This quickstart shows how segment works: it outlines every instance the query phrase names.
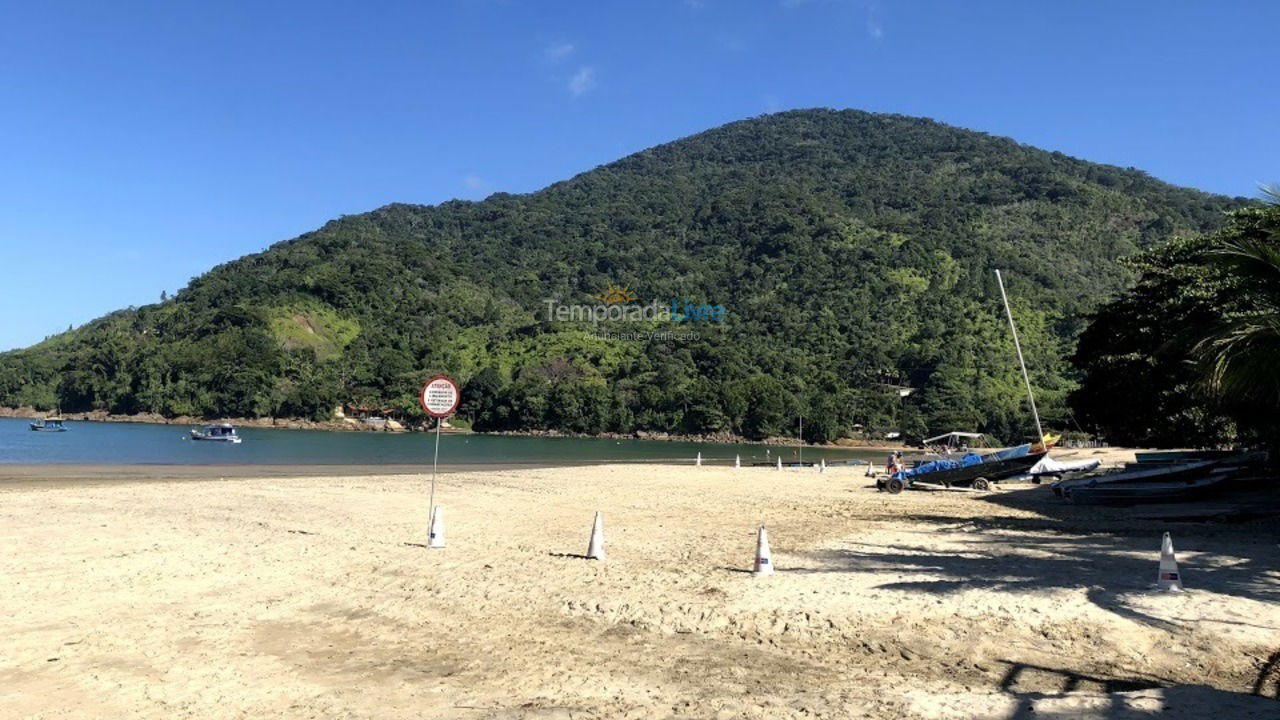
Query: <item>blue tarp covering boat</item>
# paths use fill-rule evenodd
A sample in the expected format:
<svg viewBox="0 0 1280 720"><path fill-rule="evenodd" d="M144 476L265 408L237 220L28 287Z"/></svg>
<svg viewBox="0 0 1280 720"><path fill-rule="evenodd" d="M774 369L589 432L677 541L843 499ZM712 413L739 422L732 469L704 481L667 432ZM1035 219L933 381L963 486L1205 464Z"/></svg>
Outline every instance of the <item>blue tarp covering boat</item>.
<svg viewBox="0 0 1280 720"><path fill-rule="evenodd" d="M1002 457L1002 452L983 455L969 453L957 459L940 459L921 463L911 468L898 471L887 479L877 482L879 486L895 494L918 483L924 486L940 486L945 488L969 485L978 490L989 489L992 482L1024 474L1044 456L1045 452L1032 453L1020 446L1008 449L1010 457Z"/></svg>

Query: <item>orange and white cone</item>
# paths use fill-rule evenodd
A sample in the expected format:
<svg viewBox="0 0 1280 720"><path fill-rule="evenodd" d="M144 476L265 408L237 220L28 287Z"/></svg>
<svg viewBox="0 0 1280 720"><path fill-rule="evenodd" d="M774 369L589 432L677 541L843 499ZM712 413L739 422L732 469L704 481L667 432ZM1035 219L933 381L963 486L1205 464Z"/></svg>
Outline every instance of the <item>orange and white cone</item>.
<svg viewBox="0 0 1280 720"><path fill-rule="evenodd" d="M783 468L782 467L782 461L780 455L777 459L776 466L776 470L780 472Z"/></svg>
<svg viewBox="0 0 1280 720"><path fill-rule="evenodd" d="M1174 592L1182 592L1183 589L1170 534L1166 531L1163 536L1161 552L1159 564L1157 585L1159 589Z"/></svg>
<svg viewBox="0 0 1280 720"><path fill-rule="evenodd" d="M765 526L761 525L758 531L757 544L753 572L754 575L766 575L773 574L774 570L771 558L771 553L768 540L768 534Z"/></svg>
<svg viewBox="0 0 1280 720"><path fill-rule="evenodd" d="M445 538L445 533L443 519L443 510L441 506L433 506L429 523L429 529L428 548L442 548L446 547Z"/></svg>
<svg viewBox="0 0 1280 720"><path fill-rule="evenodd" d="M701 452L698 452L696 457L695 464L696 467L702 467L702 456Z"/></svg>
<svg viewBox="0 0 1280 720"><path fill-rule="evenodd" d="M586 556L590 559L605 560L606 558L604 547L603 526L602 515L598 510L595 515L588 548Z"/></svg>
<svg viewBox="0 0 1280 720"><path fill-rule="evenodd" d="M741 466L740 455L735 455L735 459L734 468L738 470Z"/></svg>

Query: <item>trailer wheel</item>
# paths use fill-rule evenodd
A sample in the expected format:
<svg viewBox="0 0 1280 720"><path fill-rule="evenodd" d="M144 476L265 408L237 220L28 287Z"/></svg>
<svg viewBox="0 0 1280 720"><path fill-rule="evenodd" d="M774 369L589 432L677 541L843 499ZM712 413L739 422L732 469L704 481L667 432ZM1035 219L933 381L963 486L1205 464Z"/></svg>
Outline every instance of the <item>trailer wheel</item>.
<svg viewBox="0 0 1280 720"><path fill-rule="evenodd" d="M904 484L902 480L896 478L892 478L887 481L886 486L887 491L892 494L899 494L904 488Z"/></svg>
<svg viewBox="0 0 1280 720"><path fill-rule="evenodd" d="M986 491L991 489L991 484L985 477L978 477L973 482L973 488L977 490Z"/></svg>

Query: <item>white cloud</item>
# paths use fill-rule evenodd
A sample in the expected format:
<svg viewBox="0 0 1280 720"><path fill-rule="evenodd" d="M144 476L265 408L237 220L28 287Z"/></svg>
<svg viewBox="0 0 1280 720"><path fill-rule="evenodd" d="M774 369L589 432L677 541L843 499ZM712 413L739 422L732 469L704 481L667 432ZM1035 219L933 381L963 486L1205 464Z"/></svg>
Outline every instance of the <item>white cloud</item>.
<svg viewBox="0 0 1280 720"><path fill-rule="evenodd" d="M747 47L745 41L740 37L728 35L718 35L715 39L716 44L724 51L734 53L739 53L744 51Z"/></svg>
<svg viewBox="0 0 1280 720"><path fill-rule="evenodd" d="M462 181L465 187L472 191L479 191L485 189L488 184L483 178L474 173L470 173L464 177Z"/></svg>
<svg viewBox="0 0 1280 720"><path fill-rule="evenodd" d="M876 5L872 4L868 8L866 27L867 34L872 38L879 41L884 35L883 27L878 16L878 9Z"/></svg>
<svg viewBox="0 0 1280 720"><path fill-rule="evenodd" d="M569 81L568 88L572 96L577 97L595 88L596 84L596 75L594 69L590 66L581 66Z"/></svg>
<svg viewBox="0 0 1280 720"><path fill-rule="evenodd" d="M547 62L556 63L561 61L567 58L575 52L575 45L568 43L556 43L546 47L543 52L544 58Z"/></svg>

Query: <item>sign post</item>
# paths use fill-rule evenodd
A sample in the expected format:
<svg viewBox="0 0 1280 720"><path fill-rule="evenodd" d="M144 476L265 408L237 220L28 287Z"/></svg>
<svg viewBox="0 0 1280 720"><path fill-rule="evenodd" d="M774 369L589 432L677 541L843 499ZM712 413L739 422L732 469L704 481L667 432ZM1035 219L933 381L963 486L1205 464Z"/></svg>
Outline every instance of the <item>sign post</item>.
<svg viewBox="0 0 1280 720"><path fill-rule="evenodd" d="M447 376L437 375L427 380L420 394L420 402L425 412L437 420L435 447L433 458L433 470L430 491L429 507L431 515L430 526L431 541L429 545L433 547L443 547L443 532L442 523L434 503L434 494L437 469L441 428L444 419L454 414L460 402L460 391L457 384ZM437 526L438 521L441 526L437 534Z"/></svg>

